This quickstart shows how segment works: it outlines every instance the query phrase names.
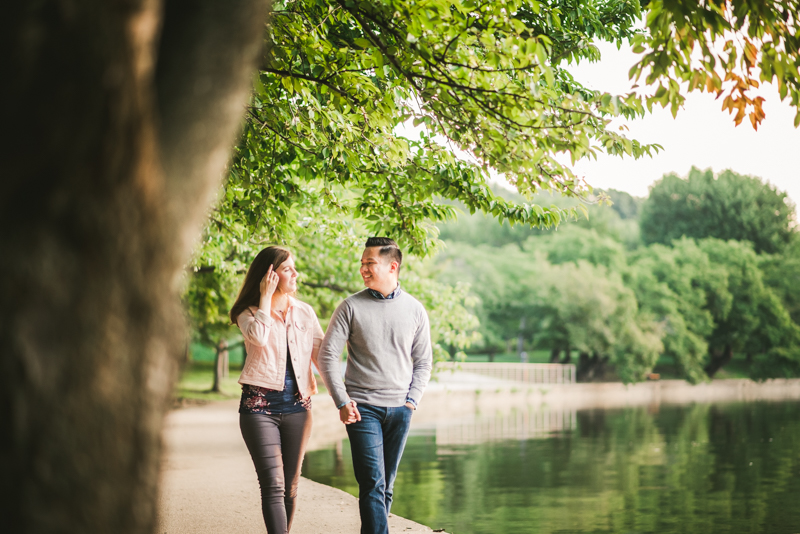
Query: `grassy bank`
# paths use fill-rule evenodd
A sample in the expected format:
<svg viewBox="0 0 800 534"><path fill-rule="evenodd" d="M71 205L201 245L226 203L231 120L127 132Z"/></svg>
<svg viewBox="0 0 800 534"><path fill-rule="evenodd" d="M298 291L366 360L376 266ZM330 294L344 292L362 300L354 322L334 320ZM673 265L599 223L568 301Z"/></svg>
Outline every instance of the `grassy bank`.
<svg viewBox="0 0 800 534"><path fill-rule="evenodd" d="M213 362L203 361L190 361L185 367L180 380L177 385L175 396L179 403L225 400L238 397L241 391L240 386L237 382L240 373L240 369L231 369L228 377L223 378L220 387L221 393L212 393L214 366Z"/></svg>
<svg viewBox="0 0 800 534"><path fill-rule="evenodd" d="M241 387L238 381L241 370L241 365L231 365L228 377L222 379L220 394L212 392L214 366L213 361L190 361L184 369L175 391L175 403L179 406L238 398L241 393ZM317 377L318 388L321 393L327 391L319 377Z"/></svg>
<svg viewBox="0 0 800 534"><path fill-rule="evenodd" d="M229 376L222 380L220 393L210 392L213 382L213 363L214 353L212 349L197 344L192 346L192 359L185 367L175 392L176 405L186 405L238 398L242 389L237 381L242 367L243 354L231 351L231 364ZM716 379L747 378L747 362L744 355L736 355L733 361L717 373ZM663 379L682 379L672 358L661 356L654 370ZM550 352L546 350L535 350L528 353L528 363L549 363ZM515 352L494 354L494 363L519 363L519 355ZM468 354L466 362L489 362L489 354ZM318 377L318 388L322 391L326 391L322 382ZM606 378L613 380L613 375ZM575 354L573 360L578 359Z"/></svg>

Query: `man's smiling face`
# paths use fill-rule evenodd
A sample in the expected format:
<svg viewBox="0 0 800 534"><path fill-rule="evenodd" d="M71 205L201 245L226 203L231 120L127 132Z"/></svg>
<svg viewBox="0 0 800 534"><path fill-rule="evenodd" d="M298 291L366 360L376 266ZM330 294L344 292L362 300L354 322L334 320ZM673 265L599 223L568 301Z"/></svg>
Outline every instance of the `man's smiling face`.
<svg viewBox="0 0 800 534"><path fill-rule="evenodd" d="M380 251L381 247L367 247L362 254L361 262L360 273L366 287L387 294L395 289L397 282L397 266L396 262L391 262L380 255Z"/></svg>

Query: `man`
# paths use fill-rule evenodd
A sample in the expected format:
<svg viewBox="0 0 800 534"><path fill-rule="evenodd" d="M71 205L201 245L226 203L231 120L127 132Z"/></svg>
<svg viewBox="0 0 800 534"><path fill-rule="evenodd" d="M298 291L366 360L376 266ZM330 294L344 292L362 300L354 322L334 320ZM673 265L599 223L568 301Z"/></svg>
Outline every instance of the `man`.
<svg viewBox="0 0 800 534"><path fill-rule="evenodd" d="M400 288L398 279L402 260L402 253L394 240L374 237L368 239L362 255L360 273L367 288L344 300L334 312L318 355L321 374L340 412L340 419L345 423L350 440L355 474L359 487L359 505L362 534L388 534L388 517L392 501L392 490L401 455L407 438L411 415L419 403L431 375L432 355L428 317L422 304ZM341 379L340 356L346 343L348 356L344 384Z"/></svg>

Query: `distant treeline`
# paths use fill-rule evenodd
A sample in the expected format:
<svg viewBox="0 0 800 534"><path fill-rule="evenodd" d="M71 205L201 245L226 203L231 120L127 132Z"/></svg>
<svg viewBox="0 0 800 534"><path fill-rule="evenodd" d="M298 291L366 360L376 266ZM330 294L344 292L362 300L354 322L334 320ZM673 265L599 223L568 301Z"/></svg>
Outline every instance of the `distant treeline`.
<svg viewBox="0 0 800 534"><path fill-rule="evenodd" d="M588 219L564 223L554 232L499 224L481 215L462 215L457 222L442 225L440 236L448 246L437 258L439 281L451 284L467 281L479 301L476 312L481 322L482 341L472 348L487 353L502 352L520 339L526 347L550 350L552 362L576 362L580 380L590 380L611 374L625 381L641 381L664 355L672 358L681 375L694 383L712 377L736 356L745 358L747 374L754 378L800 376L800 243L794 206L787 196L761 180L727 171L715 176L712 172L693 169L686 178L668 174L652 186L648 199L636 198L620 191L606 191L614 205L591 206ZM535 202L559 204L559 200L540 197Z"/></svg>

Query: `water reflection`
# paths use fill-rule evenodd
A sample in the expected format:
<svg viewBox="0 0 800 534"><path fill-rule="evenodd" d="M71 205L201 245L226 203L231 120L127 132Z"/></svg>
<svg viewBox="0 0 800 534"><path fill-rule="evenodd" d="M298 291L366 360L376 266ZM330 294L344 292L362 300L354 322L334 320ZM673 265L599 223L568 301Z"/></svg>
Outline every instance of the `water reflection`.
<svg viewBox="0 0 800 534"><path fill-rule="evenodd" d="M576 430L577 410L557 410L539 409L537 410L514 410L507 414L498 414L491 417L481 416L477 414L468 417L452 420L438 421L430 425L415 427L412 432L416 436L432 434L435 438L439 453L453 446L473 445L487 442L513 440L526 440L545 437L558 433Z"/></svg>
<svg viewBox="0 0 800 534"><path fill-rule="evenodd" d="M717 532L794 534L800 532L800 402L644 407L616 410L546 410L516 411L496 419L476 417L418 428L409 439L396 484L394 513L454 534L581 533L675 532L680 534ZM303 470L307 477L357 494L347 440L335 448L308 453Z"/></svg>

